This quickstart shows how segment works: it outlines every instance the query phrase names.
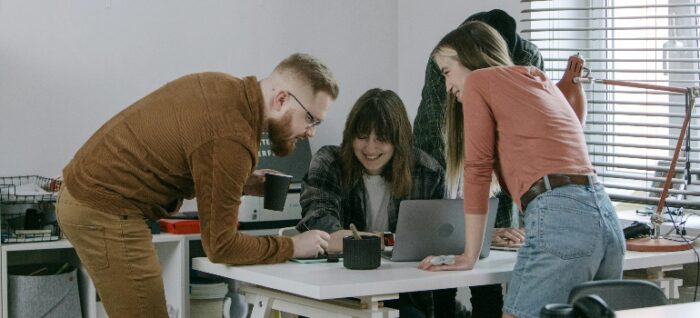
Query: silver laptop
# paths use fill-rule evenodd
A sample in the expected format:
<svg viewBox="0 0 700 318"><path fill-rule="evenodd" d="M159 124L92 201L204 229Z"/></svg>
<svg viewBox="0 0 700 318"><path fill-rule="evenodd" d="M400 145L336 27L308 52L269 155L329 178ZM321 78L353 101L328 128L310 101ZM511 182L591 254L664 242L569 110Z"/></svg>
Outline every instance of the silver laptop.
<svg viewBox="0 0 700 318"><path fill-rule="evenodd" d="M395 235L395 242L393 250L382 255L392 261L419 261L430 255L454 255L463 253L465 238L463 199L442 199L440 200L403 200L399 207L399 215ZM498 205L498 198L490 198L484 240L481 250L480 259L489 256L491 241L491 237L495 224Z"/></svg>

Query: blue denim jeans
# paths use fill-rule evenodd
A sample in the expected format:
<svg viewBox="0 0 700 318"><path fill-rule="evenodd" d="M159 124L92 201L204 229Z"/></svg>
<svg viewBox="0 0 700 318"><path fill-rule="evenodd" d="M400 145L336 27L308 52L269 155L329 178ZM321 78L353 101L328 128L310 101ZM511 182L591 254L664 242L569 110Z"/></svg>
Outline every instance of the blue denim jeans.
<svg viewBox="0 0 700 318"><path fill-rule="evenodd" d="M601 183L592 186L576 185L569 185L553 189L537 196L528 206L525 212L525 223L526 241L518 252L517 261L508 288L504 311L521 318L537 318L542 307L550 303L566 303L571 289L578 284L591 280L620 279L622 275L622 268L625 250L624 238L617 215Z"/></svg>

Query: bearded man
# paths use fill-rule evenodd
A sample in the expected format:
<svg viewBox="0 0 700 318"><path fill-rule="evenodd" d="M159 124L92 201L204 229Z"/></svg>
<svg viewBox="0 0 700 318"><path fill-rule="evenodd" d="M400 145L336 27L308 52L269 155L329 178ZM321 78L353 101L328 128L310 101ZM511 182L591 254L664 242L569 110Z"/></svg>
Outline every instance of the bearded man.
<svg viewBox="0 0 700 318"><path fill-rule="evenodd" d="M203 248L211 262L239 265L283 262L292 257L310 257L323 252L330 237L323 231L311 231L292 237L255 237L237 232L238 210L242 195L263 195L263 171L255 171L262 133L268 131L272 152L281 156L291 153L297 140L313 137L316 126L322 122L331 103L338 96L338 85L329 69L314 57L297 53L283 60L269 76L259 81L254 77L237 78L223 73L202 73L187 75L165 85L125 109L106 122L79 150L63 171L64 181L60 191L56 211L59 224L66 237L72 244L95 285L109 317L168 317L160 266L147 222L177 212L184 199L197 198Z"/></svg>

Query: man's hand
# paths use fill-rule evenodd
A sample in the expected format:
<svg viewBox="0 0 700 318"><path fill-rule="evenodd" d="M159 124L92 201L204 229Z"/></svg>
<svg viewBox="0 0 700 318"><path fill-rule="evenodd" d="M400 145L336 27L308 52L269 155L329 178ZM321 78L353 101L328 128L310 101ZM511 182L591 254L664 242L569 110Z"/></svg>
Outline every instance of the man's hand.
<svg viewBox="0 0 700 318"><path fill-rule="evenodd" d="M434 265L432 261L436 256L428 256L422 260L418 267L420 269L430 271L445 271L468 270L472 270L476 262L476 259L471 259L465 255L461 254L459 255L454 255L454 264L450 265Z"/></svg>
<svg viewBox="0 0 700 318"><path fill-rule="evenodd" d="M524 243L525 239L525 233L523 229L517 228L495 228L492 234L492 245L499 246L507 246Z"/></svg>
<svg viewBox="0 0 700 318"><path fill-rule="evenodd" d="M349 230L339 230L330 234L330 239L329 244L327 250L328 253L342 253L343 243L343 239L344 237L352 235L352 232Z"/></svg>
<svg viewBox="0 0 700 318"><path fill-rule="evenodd" d="M243 188L243 194L245 195L260 196L264 196L264 191L265 173L281 173L275 170L267 169L261 169L259 170L255 170L249 177L246 182Z"/></svg>
<svg viewBox="0 0 700 318"><path fill-rule="evenodd" d="M310 230L292 237L294 252L293 257L306 258L315 257L320 254L323 254L328 246L328 242L330 239L330 235L324 231L316 230Z"/></svg>

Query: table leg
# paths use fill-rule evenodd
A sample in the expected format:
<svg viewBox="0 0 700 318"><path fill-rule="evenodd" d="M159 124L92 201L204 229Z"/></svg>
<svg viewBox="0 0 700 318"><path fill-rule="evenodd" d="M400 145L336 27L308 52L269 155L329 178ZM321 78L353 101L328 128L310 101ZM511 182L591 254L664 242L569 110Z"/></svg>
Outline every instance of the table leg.
<svg viewBox="0 0 700 318"><path fill-rule="evenodd" d="M269 317L272 309L272 304L273 300L266 296L260 295L255 295L255 297L251 298L249 302L253 304L253 310L252 308L251 318L264 318ZM248 300L248 297L245 298Z"/></svg>
<svg viewBox="0 0 700 318"><path fill-rule="evenodd" d="M257 286L247 285L242 285L240 291L245 294L246 301L254 305L253 312L251 317L258 318L265 318L270 316L271 310L275 310L310 317L323 317L352 318L358 317L375 318L394 318L399 316L398 310L381 306L381 302L385 300L394 299L398 299L398 294L380 295L375 296L361 297L360 302L344 299L319 300L295 295Z"/></svg>
<svg viewBox="0 0 700 318"><path fill-rule="evenodd" d="M684 265L672 265L670 266L656 267L627 271L625 273L624 278L635 278L647 280L658 285L662 290L668 299L677 299L680 297L679 288L683 286L683 280L679 278L669 277L665 277L665 272L682 270Z"/></svg>

